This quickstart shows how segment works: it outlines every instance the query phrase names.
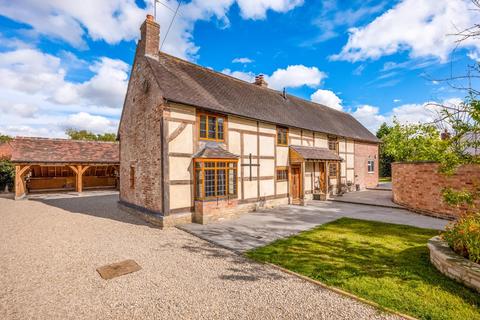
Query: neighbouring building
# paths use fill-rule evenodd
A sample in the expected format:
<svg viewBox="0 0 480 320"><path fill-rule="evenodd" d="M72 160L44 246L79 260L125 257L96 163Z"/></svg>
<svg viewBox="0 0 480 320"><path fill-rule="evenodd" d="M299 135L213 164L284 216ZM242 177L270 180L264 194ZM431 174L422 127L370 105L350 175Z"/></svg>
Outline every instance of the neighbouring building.
<svg viewBox="0 0 480 320"><path fill-rule="evenodd" d="M263 207L285 204L303 204L314 197L325 198L346 189L373 187L378 184L378 139L350 115L285 93L270 89L263 76L258 76L254 83L249 83L174 57L159 51L159 39L160 27L150 15L141 27L141 39L138 43L119 128L120 148L120 205L125 209L136 213L162 226L192 221L203 223Z"/></svg>
<svg viewBox="0 0 480 320"><path fill-rule="evenodd" d="M84 190L101 189L118 189L119 163L119 143L109 142L85 141L58 139L19 137L0 145L0 157L10 160L15 166L15 199L24 198L28 193L60 191L73 191L80 192Z"/></svg>

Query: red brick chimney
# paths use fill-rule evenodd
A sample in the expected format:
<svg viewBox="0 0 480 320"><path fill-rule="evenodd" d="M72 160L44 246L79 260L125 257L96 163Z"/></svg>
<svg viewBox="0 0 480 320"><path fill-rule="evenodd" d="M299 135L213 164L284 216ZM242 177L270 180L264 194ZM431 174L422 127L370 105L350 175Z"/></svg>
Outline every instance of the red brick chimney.
<svg viewBox="0 0 480 320"><path fill-rule="evenodd" d="M141 38L138 43L137 47L139 55L146 55L154 58L158 58L159 49L160 43L160 26L154 19L153 15L147 15L145 20L142 25L140 29L141 33Z"/></svg>
<svg viewBox="0 0 480 320"><path fill-rule="evenodd" d="M262 87L268 87L268 83L265 81L264 76L263 74L259 74L259 75L255 77L255 81L254 84Z"/></svg>
<svg viewBox="0 0 480 320"><path fill-rule="evenodd" d="M441 133L441 140L449 140L451 136L447 129L444 129L444 132Z"/></svg>

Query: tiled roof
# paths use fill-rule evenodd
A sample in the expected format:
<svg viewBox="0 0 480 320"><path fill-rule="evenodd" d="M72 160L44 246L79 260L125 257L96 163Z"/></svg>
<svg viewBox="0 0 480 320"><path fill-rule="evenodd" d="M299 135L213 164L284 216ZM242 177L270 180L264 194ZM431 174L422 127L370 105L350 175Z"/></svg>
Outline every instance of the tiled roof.
<svg viewBox="0 0 480 320"><path fill-rule="evenodd" d="M207 144L207 145L192 157L197 159L199 158L220 159L237 159L240 157L236 155L227 151L218 145L213 145Z"/></svg>
<svg viewBox="0 0 480 320"><path fill-rule="evenodd" d="M285 98L281 92L249 83L211 70L171 56L160 51L158 61L150 57L145 57L152 70L153 74L156 78L165 99L206 109L217 112L235 115L287 126L310 130L370 142L378 143L379 141L373 134L348 113L343 112L290 95Z"/></svg>
<svg viewBox="0 0 480 320"><path fill-rule="evenodd" d="M12 149L11 161L19 163L76 163L119 164L119 143L111 142L84 141L61 139L18 137L9 142Z"/></svg>
<svg viewBox="0 0 480 320"><path fill-rule="evenodd" d="M342 158L330 150L326 148L311 147L305 146L293 146L293 145L289 147L299 154L306 160L325 160L338 161L342 161Z"/></svg>

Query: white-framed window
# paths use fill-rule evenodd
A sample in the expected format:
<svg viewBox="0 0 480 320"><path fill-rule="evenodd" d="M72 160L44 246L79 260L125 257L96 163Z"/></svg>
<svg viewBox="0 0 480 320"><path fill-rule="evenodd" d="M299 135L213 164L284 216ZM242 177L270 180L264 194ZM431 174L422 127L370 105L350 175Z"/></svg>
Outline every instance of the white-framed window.
<svg viewBox="0 0 480 320"><path fill-rule="evenodd" d="M374 167L375 169L374 164L374 160L368 160L367 165L368 173L374 173L375 170Z"/></svg>

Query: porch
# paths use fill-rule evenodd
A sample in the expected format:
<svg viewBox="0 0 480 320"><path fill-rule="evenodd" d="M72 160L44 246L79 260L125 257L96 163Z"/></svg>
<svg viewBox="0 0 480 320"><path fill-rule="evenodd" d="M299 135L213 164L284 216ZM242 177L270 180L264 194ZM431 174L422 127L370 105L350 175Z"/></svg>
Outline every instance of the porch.
<svg viewBox="0 0 480 320"><path fill-rule="evenodd" d="M289 151L289 160L290 203L300 205L305 205L308 200L326 200L330 195L334 195L338 193L340 189L340 164L342 160L336 153L326 148L322 148L302 146L290 146Z"/></svg>

